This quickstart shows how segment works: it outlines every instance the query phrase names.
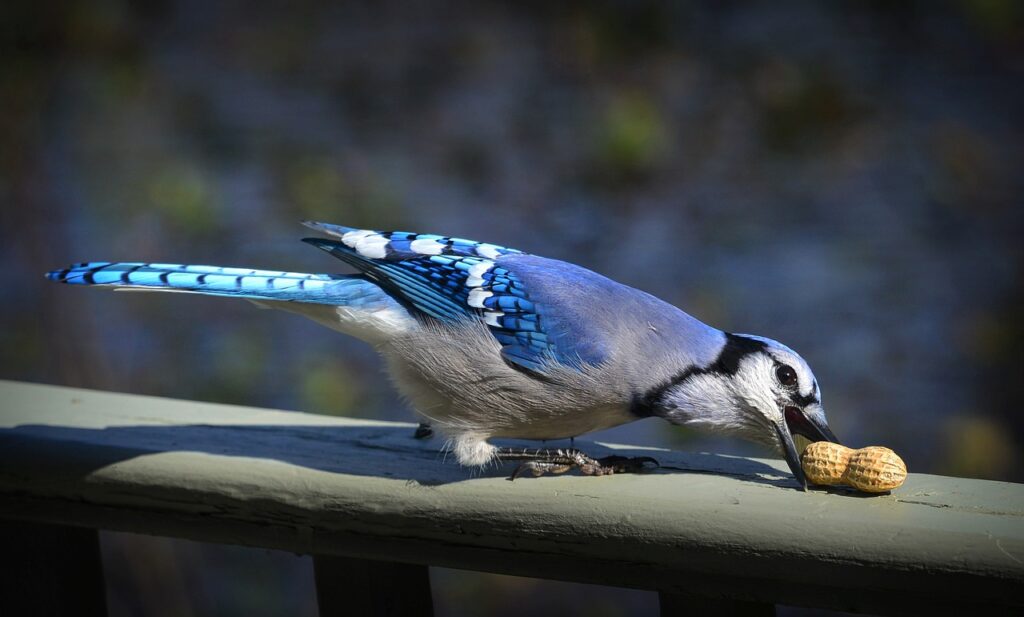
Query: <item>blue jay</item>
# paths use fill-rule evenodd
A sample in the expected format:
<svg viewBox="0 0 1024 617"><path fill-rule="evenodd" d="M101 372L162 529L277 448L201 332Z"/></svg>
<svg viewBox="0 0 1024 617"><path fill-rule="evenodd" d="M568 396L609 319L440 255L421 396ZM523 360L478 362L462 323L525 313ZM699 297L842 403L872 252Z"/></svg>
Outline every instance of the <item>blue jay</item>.
<svg viewBox="0 0 1024 617"><path fill-rule="evenodd" d="M818 384L806 362L792 349L765 337L721 331L646 293L618 283L579 266L488 243L435 235L364 230L316 222L304 223L327 237L303 239L357 269L357 275L313 274L178 264L87 262L47 273L48 279L60 282L154 291L185 292L244 298L262 306L288 310L370 343L382 354L397 387L429 422L447 436L455 457L462 465L477 466L497 461L520 462L512 477L526 470L535 475L579 469L583 474L596 475L640 470L654 459L614 457L595 459L575 448L533 449L498 447L487 442L498 437L543 440L568 438L655 415L675 423L759 442L780 450L800 484L807 488L792 435L836 442L823 411Z"/></svg>

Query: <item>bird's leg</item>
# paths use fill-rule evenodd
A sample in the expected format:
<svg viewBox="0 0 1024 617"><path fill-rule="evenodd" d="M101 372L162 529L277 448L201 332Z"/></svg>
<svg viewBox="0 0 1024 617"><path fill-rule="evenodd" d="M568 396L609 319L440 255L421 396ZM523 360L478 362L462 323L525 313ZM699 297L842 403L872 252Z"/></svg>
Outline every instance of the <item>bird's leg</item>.
<svg viewBox="0 0 1024 617"><path fill-rule="evenodd" d="M658 462L650 457L626 457L614 455L599 459L595 459L575 448L561 449L542 448L544 449L497 447L496 455L500 461L521 462L508 479L513 480L520 476L523 472L528 471L535 476L540 476L546 473L559 474L564 473L574 468L579 468L584 475L608 475L616 473L631 473L644 471L646 462L658 467Z"/></svg>
<svg viewBox="0 0 1024 617"><path fill-rule="evenodd" d="M426 422L420 422L419 425L415 431L413 437L416 439L424 439L429 438L433 436L433 430L430 424Z"/></svg>

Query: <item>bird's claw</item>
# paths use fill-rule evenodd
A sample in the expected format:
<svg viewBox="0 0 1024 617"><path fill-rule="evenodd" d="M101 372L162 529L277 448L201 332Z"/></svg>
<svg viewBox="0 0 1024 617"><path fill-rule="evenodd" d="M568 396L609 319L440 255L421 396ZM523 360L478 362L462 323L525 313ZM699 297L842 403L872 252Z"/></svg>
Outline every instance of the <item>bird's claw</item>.
<svg viewBox="0 0 1024 617"><path fill-rule="evenodd" d="M581 468L582 473L589 475L607 475L615 473L638 473L646 470L645 464L650 463L656 468L661 466L657 460L651 457L627 457L615 455L611 455L597 460L599 467L592 473L585 469Z"/></svg>
<svg viewBox="0 0 1024 617"><path fill-rule="evenodd" d="M525 472L531 473L534 477L538 477L547 473L556 474L562 474L572 469L574 465L570 464L564 464L536 461L530 461L521 464L516 467L508 478L509 481L513 481Z"/></svg>
<svg viewBox="0 0 1024 617"><path fill-rule="evenodd" d="M615 455L595 459L578 450L573 449L556 451L536 451L536 459L526 461L517 466L508 479L512 481L527 471L536 477L547 473L556 474L561 474L577 467L583 475L609 475L619 473L638 473L646 470L645 464L651 463L656 467L660 466L656 459L649 457L627 457Z"/></svg>

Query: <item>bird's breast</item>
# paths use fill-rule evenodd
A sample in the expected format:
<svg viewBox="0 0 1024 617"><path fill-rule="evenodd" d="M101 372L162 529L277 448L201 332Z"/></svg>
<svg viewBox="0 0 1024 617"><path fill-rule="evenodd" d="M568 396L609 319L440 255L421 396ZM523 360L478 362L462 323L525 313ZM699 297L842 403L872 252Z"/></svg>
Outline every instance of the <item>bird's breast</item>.
<svg viewBox="0 0 1024 617"><path fill-rule="evenodd" d="M418 411L445 432L472 432L484 435L530 439L553 439L570 437L622 424L638 418L629 411L629 395L611 385L597 369L554 368L540 377L512 367L501 358L499 345L485 329L476 327L454 328L443 327L404 337L382 349L395 384Z"/></svg>

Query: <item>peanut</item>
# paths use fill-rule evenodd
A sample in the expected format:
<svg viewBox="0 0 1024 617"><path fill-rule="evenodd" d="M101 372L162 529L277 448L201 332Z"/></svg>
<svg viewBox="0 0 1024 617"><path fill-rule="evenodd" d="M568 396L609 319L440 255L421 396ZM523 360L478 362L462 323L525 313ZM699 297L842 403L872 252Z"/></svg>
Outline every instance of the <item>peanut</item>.
<svg viewBox="0 0 1024 617"><path fill-rule="evenodd" d="M903 461L890 449L878 446L859 449L851 455L849 464L843 476L844 483L864 492L885 492L901 486L907 477L907 468Z"/></svg>
<svg viewBox="0 0 1024 617"><path fill-rule="evenodd" d="M809 444L802 454L801 460L803 469L809 481L814 484L823 485L832 485L841 484L853 450L844 446L830 442L824 441Z"/></svg>
<svg viewBox="0 0 1024 617"><path fill-rule="evenodd" d="M901 486L906 478L907 470L903 461L890 449L878 446L872 446L855 450L830 442L815 442L808 446L801 457L802 467L809 481L814 484L827 485L846 484L864 492L886 492Z"/></svg>

